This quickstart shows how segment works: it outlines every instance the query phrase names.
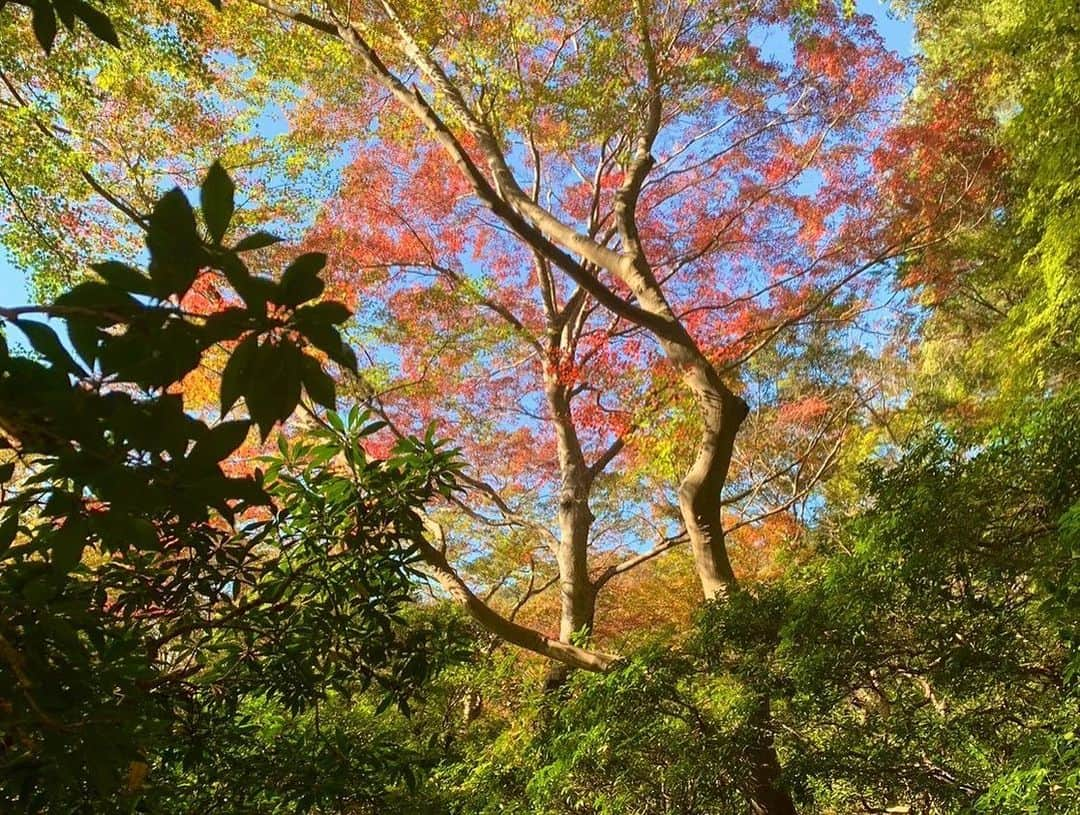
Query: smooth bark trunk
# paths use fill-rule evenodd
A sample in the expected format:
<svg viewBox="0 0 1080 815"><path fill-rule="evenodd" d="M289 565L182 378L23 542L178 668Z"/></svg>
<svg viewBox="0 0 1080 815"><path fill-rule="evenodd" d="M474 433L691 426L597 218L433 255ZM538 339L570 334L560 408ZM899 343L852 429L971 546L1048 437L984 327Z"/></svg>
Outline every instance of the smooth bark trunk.
<svg viewBox="0 0 1080 815"><path fill-rule="evenodd" d="M704 355L693 338L676 318L648 268L639 263L631 275L637 283L634 289L642 308L671 322L672 327L666 336L657 337L665 353L681 374L685 385L694 397L702 429L695 458L680 484L678 494L680 510L693 553L699 581L706 599L724 598L739 588L727 553L723 526L722 493L728 477L737 433L749 411L745 401L727 387L716 368ZM770 727L771 716L768 699L763 699L753 721L758 739L750 750L751 770L748 786L750 815L795 815L796 811L792 798L780 783L781 769Z"/></svg>
<svg viewBox="0 0 1080 815"><path fill-rule="evenodd" d="M725 595L736 588L736 579L726 550L722 511L722 491L727 479L737 432L748 411L744 402L719 383L719 375L702 359L701 364L685 370L684 377L695 397L702 424L701 434L695 458L680 484L678 495L680 510L693 552L695 564L704 595L708 600Z"/></svg>
<svg viewBox="0 0 1080 815"><path fill-rule="evenodd" d="M571 414L569 397L566 386L558 382L549 371L546 392L556 431L558 457L561 481L558 504L559 542L556 555L559 572L560 598L560 641L569 642L574 635L583 632L587 636L592 629L595 606L595 589L590 580L588 570L588 555L589 537L594 517L589 506L592 478L587 468Z"/></svg>
<svg viewBox="0 0 1080 815"><path fill-rule="evenodd" d="M648 267L640 263L631 271L623 273L635 282L634 291L642 308L668 322L669 330L657 338L666 355L680 373L684 383L694 398L702 428L695 459L681 482L678 493L680 510L691 546L700 583L707 599L725 595L736 588L736 582L724 542L721 496L728 474L736 435L748 412L747 404L726 386L717 370L702 352L693 338L675 316Z"/></svg>
<svg viewBox="0 0 1080 815"><path fill-rule="evenodd" d="M583 634L587 638L593 627L595 607L595 590L589 579L587 557L588 537L593 517L587 506L574 506L566 509L560 508L560 523L561 539L557 556L560 579L561 608L560 621L560 640L569 643L574 635Z"/></svg>

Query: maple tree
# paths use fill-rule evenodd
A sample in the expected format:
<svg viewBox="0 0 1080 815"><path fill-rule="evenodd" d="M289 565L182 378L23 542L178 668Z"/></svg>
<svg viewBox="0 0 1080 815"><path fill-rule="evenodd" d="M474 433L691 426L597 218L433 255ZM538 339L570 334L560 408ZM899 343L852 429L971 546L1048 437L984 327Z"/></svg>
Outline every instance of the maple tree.
<svg viewBox="0 0 1080 815"><path fill-rule="evenodd" d="M378 296L380 304L359 317L375 346L393 348L386 379L366 386L386 414L406 429L438 417L464 445L483 479L464 537L475 541L486 521L523 531L507 536L521 563L554 549L562 597L561 639L592 626L596 590L613 574L647 561L650 551L619 561L604 552L590 500L601 490L616 547L629 539L639 551L649 522L664 527L656 554L683 540L670 524L675 472L681 516L707 598L731 589L735 579L723 541L722 487L729 479L744 498L786 475L802 499L843 425L844 388L822 372L832 386L783 386L804 352L824 368L850 348L840 338L873 303L875 283L864 274L910 248L915 236L887 236L874 217L871 157L904 66L883 48L869 21L824 8L813 16L790 4L719 8L639 7L629 19L601 4L475 11L449 25L414 8L389 5L353 17L299 22L343 39L413 122L380 111L370 124L343 110L359 132L375 128L309 240L331 252L340 295ZM769 421L761 436L791 434L762 469L746 461L729 475L735 436L747 409L740 391ZM791 50L791 61L769 54L756 28L767 28ZM744 505L742 521L777 508L766 499ZM421 84L408 88L395 72L416 72ZM552 508L553 524L536 511L539 499Z"/></svg>
<svg viewBox="0 0 1080 815"><path fill-rule="evenodd" d="M726 8L641 7L625 20L604 5L465 12L453 27L411 8L353 8L354 21L322 22L274 4L233 4L218 18L208 9L184 9L166 50L139 37L179 11L133 5L117 31L151 68L156 65L211 92L206 102L184 110L168 101L192 91L128 73L144 89L110 88L108 111L124 122L126 99L139 98L146 116L198 117L173 128L176 147L190 150L190 129L199 121L221 134L222 89L238 82L258 109L267 92L257 80L242 81L250 61L295 99L293 140L347 137L375 126L338 199L310 239L334 250L336 294L353 301L378 286L397 326L410 329L397 374L423 370L428 381L409 390L388 382L413 425L428 418L489 417L478 433L461 422L465 442L477 439L476 472L505 481L514 461L538 468L523 480L550 500L565 481L574 499L559 522L564 593L570 599L559 628L563 639L591 623L593 564L582 563L591 524L588 495L621 455L609 505L634 510L620 525L634 550L645 542L641 521L669 520L672 494L704 419L715 447L686 484L684 513L707 596L731 582L717 497L728 463L740 392L752 399L760 438L800 432L806 449L781 449L737 462L731 478L744 503L740 520L805 500L814 475L824 471L839 428L836 356L852 355L843 335L873 306L875 283L862 274L907 248L874 229L870 156L903 66L883 48L868 19L788 3ZM444 120L435 148L417 138L441 120L393 77L390 63L422 58L429 88L439 84L437 54L457 73L457 96L436 94ZM23 80L40 95L91 65L106 76L114 58L66 39L47 65L50 76L20 54ZM100 143L68 127L96 102L76 92L67 96L90 107L48 110L43 139L66 133L90 154L89 167L113 171L108 184L133 184ZM368 67L390 98L371 105L379 121L366 121L339 101L371 83ZM494 384L472 374L495 354L534 355ZM536 178L535 193L584 234L575 236L510 181L511 169ZM495 194L497 215L526 233L509 238L482 223ZM273 32L253 6L268 6L300 24ZM529 450L529 435L563 438L561 457ZM466 377L434 376L423 351L446 348L440 372L465 369ZM318 58L336 67L332 77L300 77L300 70ZM260 143L244 121L229 123L248 152ZM282 36L302 55L300 69L280 58ZM459 403L433 410L431 395L460 391ZM507 154L488 181L478 168L505 149ZM211 46L238 54L237 64L210 59ZM797 365L817 374L816 381L794 382ZM435 287L415 284L426 270L442 279ZM779 502L762 498L780 483L789 488ZM41 112L15 101L19 117L41 117ZM680 537L665 523L660 550ZM147 156L175 151L165 142L146 149ZM646 287L644 307L625 282ZM477 337L451 337L446 322ZM393 324L383 323L378 340L388 343ZM566 418L560 435L551 429L555 416ZM623 566L605 555L602 572ZM176 160L156 172L184 172ZM507 502L490 494L489 511ZM112 195L121 203L147 194ZM401 117L421 110L419 125ZM712 381L723 370L731 386Z"/></svg>

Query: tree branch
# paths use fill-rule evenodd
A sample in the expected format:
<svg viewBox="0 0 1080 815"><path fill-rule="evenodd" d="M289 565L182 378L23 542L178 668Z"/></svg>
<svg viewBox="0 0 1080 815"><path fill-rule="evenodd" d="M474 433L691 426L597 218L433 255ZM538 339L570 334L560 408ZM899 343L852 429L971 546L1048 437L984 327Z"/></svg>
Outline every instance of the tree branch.
<svg viewBox="0 0 1080 815"><path fill-rule="evenodd" d="M647 112L636 147L634 156L623 184L615 196L614 208L616 221L623 245L623 249L636 259L642 252L636 221L636 209L642 186L655 161L651 151L660 127L662 110L659 73L656 56L653 48L644 0L636 0L635 11L647 79Z"/></svg>
<svg viewBox="0 0 1080 815"><path fill-rule="evenodd" d="M672 549L689 541L689 536L684 533L674 537L666 538L659 544L651 549L627 559L604 570L593 582L594 589L598 591L613 578L630 570Z"/></svg>
<svg viewBox="0 0 1080 815"><path fill-rule="evenodd" d="M617 662L618 656L590 651L547 636L539 632L516 623L498 614L475 595L465 582L450 565L445 556L424 539L418 543L418 550L431 575L466 611L472 618L484 628L507 642L569 666L594 672L605 672Z"/></svg>

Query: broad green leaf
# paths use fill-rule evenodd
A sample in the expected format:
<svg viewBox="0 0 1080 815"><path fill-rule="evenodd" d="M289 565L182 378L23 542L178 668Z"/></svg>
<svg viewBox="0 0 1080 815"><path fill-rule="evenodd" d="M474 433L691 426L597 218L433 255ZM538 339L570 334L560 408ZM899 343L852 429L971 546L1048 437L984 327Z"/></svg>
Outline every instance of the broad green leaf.
<svg viewBox="0 0 1080 815"><path fill-rule="evenodd" d="M26 320L15 320L14 322L27 338L33 349L54 366L77 376L86 376L86 372L78 365L63 346L55 332L51 327L43 323Z"/></svg>
<svg viewBox="0 0 1080 815"><path fill-rule="evenodd" d="M282 241L282 239L268 232L262 231L258 231L241 239L232 249L236 252L243 252L252 251L273 245Z"/></svg>
<svg viewBox="0 0 1080 815"><path fill-rule="evenodd" d="M91 264L91 268L95 271L108 283L125 291L137 294L149 295L153 293L152 281L137 269L118 261L107 261L99 263Z"/></svg>
<svg viewBox="0 0 1080 815"><path fill-rule="evenodd" d="M237 401L247 390L249 378L253 375L253 364L258 348L258 338L256 334L251 334L241 342L232 352L222 374L220 386L220 398L221 416L226 415Z"/></svg>
<svg viewBox="0 0 1080 815"><path fill-rule="evenodd" d="M304 388L310 398L315 402L325 407L329 410L334 410L336 405L336 388L333 379L322 368L319 362L312 357L304 355L301 360L302 379Z"/></svg>
<svg viewBox="0 0 1080 815"><path fill-rule="evenodd" d="M174 188L159 199L151 215L148 226L147 245L151 254L150 275L155 285L155 295L185 294L196 278L198 269L206 263L193 212L187 198L179 188Z"/></svg>
<svg viewBox="0 0 1080 815"><path fill-rule="evenodd" d="M251 423L245 420L234 420L220 423L208 431L205 436L196 443L188 457L190 461L202 463L216 463L223 460L233 453L244 441L247 436Z"/></svg>
<svg viewBox="0 0 1080 815"><path fill-rule="evenodd" d="M13 543L18 531L19 516L17 511L9 510L0 526L0 554L6 551Z"/></svg>
<svg viewBox="0 0 1080 815"><path fill-rule="evenodd" d="M37 0L32 6L32 26L36 39L46 53L51 53L57 32L57 24L55 15L51 5L45 0Z"/></svg>
<svg viewBox="0 0 1080 815"><path fill-rule="evenodd" d="M276 343L266 342L259 346L252 363L252 368L245 391L245 398L251 417L259 427L262 437L266 438L274 424L289 417L299 402L301 387L300 363L301 353L293 342L283 341Z"/></svg>
<svg viewBox="0 0 1080 815"><path fill-rule="evenodd" d="M234 212L235 185L219 162L213 162L201 187L201 209L211 238L215 244L220 245L227 231Z"/></svg>
<svg viewBox="0 0 1080 815"><path fill-rule="evenodd" d="M346 322L351 315L350 310L340 302L334 301L325 301L313 305L303 306L296 311L295 319L298 325L325 323L337 325Z"/></svg>
<svg viewBox="0 0 1080 815"><path fill-rule="evenodd" d="M319 277L319 273L325 266L327 256L323 253L315 252L300 255L286 268L282 276L276 301L287 306L297 306L320 295L325 285Z"/></svg>
<svg viewBox="0 0 1080 815"><path fill-rule="evenodd" d="M117 48L121 45L112 23L107 16L84 0L71 0L75 15L79 17L91 32L99 39Z"/></svg>

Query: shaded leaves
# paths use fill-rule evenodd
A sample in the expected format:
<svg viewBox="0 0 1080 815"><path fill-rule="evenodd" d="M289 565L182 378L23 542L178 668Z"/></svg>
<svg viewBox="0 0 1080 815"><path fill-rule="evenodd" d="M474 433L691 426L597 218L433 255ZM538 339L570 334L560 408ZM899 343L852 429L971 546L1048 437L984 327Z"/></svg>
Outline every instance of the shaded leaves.
<svg viewBox="0 0 1080 815"><path fill-rule="evenodd" d="M0 12L6 4L28 7L31 15L31 25L35 38L47 55L52 51L58 31L58 19L69 32L75 32L75 19L80 20L94 37L115 47L119 47L120 43L115 29L109 17L93 4L84 0L8 0L0 5Z"/></svg>

